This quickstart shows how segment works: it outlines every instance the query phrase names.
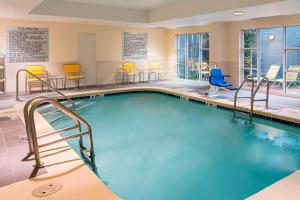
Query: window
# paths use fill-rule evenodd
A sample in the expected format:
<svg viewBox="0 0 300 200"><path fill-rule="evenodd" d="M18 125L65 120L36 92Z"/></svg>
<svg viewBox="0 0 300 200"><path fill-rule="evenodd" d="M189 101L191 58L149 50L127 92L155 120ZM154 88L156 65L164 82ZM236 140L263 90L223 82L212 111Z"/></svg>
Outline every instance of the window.
<svg viewBox="0 0 300 200"><path fill-rule="evenodd" d="M185 35L178 35L177 38L177 74L178 78L185 78L185 72L186 54L186 39Z"/></svg>
<svg viewBox="0 0 300 200"><path fill-rule="evenodd" d="M242 76L241 78L243 81L245 77L250 76L256 76L257 72L257 30L246 30L242 32L242 38L241 45L242 43L241 56L241 72Z"/></svg>
<svg viewBox="0 0 300 200"><path fill-rule="evenodd" d="M299 94L300 90L299 86L300 80L299 81L300 61L300 26L294 26L292 27L283 27L269 28L245 30L242 31L241 36L240 77L240 82L242 82L246 76L250 75L256 77L262 77L266 76L271 81L271 91L283 93L290 93ZM261 78L257 78L258 83Z"/></svg>
<svg viewBox="0 0 300 200"><path fill-rule="evenodd" d="M282 28L270 28L266 29L261 29L260 32L260 65L258 77L265 76L269 76L270 81L274 82L279 81L278 79L282 79L283 61L284 39L284 29ZM269 71L274 69L271 68L272 65L276 65L280 66L280 68L276 75L275 73L275 78L269 75L268 74ZM282 91L282 84L278 83L274 83L273 87L271 89L273 90ZM277 80L273 80L273 79L277 79Z"/></svg>
<svg viewBox="0 0 300 200"><path fill-rule="evenodd" d="M209 63L209 37L208 33L192 33L190 34L183 34L177 35L177 76L178 78L191 79L200 79L203 77L199 77L199 70L197 66L198 63Z"/></svg>
<svg viewBox="0 0 300 200"><path fill-rule="evenodd" d="M287 27L286 30L286 39L285 58L286 62L285 69L285 92L290 93L300 94L298 93L300 92L299 85L300 81L299 77L300 63L300 26L295 26L293 27Z"/></svg>

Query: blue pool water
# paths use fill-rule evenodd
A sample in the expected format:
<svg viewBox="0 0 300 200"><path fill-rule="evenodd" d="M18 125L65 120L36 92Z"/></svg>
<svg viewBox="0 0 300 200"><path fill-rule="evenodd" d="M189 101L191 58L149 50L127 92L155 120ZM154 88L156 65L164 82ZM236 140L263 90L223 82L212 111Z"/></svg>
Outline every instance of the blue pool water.
<svg viewBox="0 0 300 200"><path fill-rule="evenodd" d="M111 96L98 99L94 105L81 111L80 115L91 124L93 132L97 168L99 178L115 193L124 199L135 200L145 200L149 199L164 200L172 199L231 200L240 200L248 197L297 170L300 166L300 138L298 129L267 121L255 119L253 123L241 119L237 120L232 120L232 112L218 109L160 94L126 94L118 96ZM54 128L61 128L71 123L68 119L63 119L53 123ZM73 140L69 143L78 153L78 142Z"/></svg>

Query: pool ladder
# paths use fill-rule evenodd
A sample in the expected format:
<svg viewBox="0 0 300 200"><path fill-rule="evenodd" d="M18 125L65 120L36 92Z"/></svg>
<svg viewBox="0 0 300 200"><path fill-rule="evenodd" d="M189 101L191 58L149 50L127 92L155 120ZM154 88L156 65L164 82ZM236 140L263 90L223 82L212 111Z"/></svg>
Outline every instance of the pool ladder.
<svg viewBox="0 0 300 200"><path fill-rule="evenodd" d="M34 155L35 163L34 167L38 168L43 167L43 162L41 162L39 149L41 148L74 138L79 138L79 145L81 154L83 158L91 167L94 171L96 169L95 164L95 159L91 127L90 126L87 121L82 118L73 111L69 109L64 105L57 100L48 97L44 97L40 96L42 97L37 97L32 99L25 104L23 112L24 112L24 117L26 128L27 138L29 147L29 151L28 156ZM74 120L75 124L72 126L68 127L55 131L37 135L34 117L34 113L36 109L39 105L45 104L46 103L51 104L55 107L61 111L67 116ZM52 135L75 129L77 129L77 133L70 135L42 144L38 145L38 139L41 138ZM88 147L85 147L83 143L83 136L87 135L88 139ZM82 125L85 125L86 130L82 131Z"/></svg>
<svg viewBox="0 0 300 200"><path fill-rule="evenodd" d="M265 101L265 107L268 108L269 100L269 92L270 82L268 78L267 77L263 77L260 81L258 85L255 90L255 84L254 86L255 81L253 76L247 76L237 90L234 97L234 108L233 106L234 117L236 116L237 108L237 99L240 98L249 98L250 100L250 118L252 121L254 110L254 103L257 101ZM245 96L239 97L238 94L244 85L247 81L251 81L251 96ZM258 91L264 82L265 83L266 83L267 88L266 93L266 98L264 99L255 99L255 97Z"/></svg>

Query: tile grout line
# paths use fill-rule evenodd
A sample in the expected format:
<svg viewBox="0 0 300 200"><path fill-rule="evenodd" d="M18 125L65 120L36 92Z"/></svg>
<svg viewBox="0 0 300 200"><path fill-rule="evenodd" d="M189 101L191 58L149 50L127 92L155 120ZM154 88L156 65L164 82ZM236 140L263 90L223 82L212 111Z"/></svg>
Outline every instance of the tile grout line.
<svg viewBox="0 0 300 200"><path fill-rule="evenodd" d="M9 155L8 155L10 168L11 168L11 171L13 178L14 183L16 183L16 179L13 168L11 156ZM8 154L10 154L8 150L6 142L4 137L2 133L1 134L2 138L3 138L5 149L7 153Z"/></svg>
<svg viewBox="0 0 300 200"><path fill-rule="evenodd" d="M12 159L10 163L11 165L12 171L15 182L16 183L17 182L16 179L14 169L12 163ZM17 120L19 125L20 125L23 130L22 133L24 130L24 128L26 132L26 130L24 126L23 126L18 116L16 119ZM19 140L21 143L20 139Z"/></svg>
<svg viewBox="0 0 300 200"><path fill-rule="evenodd" d="M0 131L1 138L2 138L5 149L5 153L8 153L8 151L4 137L2 133Z"/></svg>

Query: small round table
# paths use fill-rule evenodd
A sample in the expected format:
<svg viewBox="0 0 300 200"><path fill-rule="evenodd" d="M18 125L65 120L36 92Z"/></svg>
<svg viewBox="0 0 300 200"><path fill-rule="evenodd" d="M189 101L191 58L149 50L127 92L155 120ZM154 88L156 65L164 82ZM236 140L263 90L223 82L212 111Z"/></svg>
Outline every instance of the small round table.
<svg viewBox="0 0 300 200"><path fill-rule="evenodd" d="M49 77L50 81L54 83L55 89L58 89L58 80L61 80L62 85L61 86L62 91L64 88L64 81L65 77L60 75L52 75Z"/></svg>

